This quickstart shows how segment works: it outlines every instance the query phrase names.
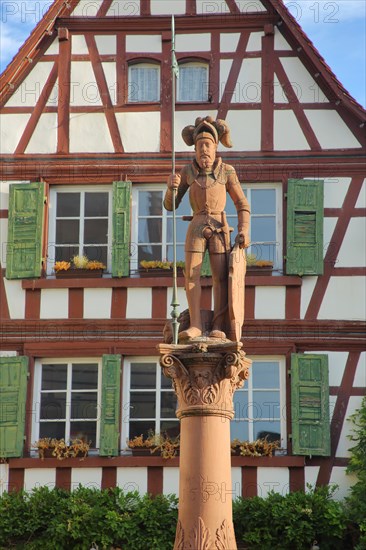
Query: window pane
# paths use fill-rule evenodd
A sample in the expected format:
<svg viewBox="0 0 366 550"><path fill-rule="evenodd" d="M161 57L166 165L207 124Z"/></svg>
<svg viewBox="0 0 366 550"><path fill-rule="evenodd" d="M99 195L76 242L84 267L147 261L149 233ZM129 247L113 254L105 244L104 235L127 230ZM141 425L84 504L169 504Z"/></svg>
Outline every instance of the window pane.
<svg viewBox="0 0 366 550"><path fill-rule="evenodd" d="M97 392L73 392L71 399L71 418L78 419L96 419L98 415L97 412Z"/></svg>
<svg viewBox="0 0 366 550"><path fill-rule="evenodd" d="M177 217L176 221L177 241L180 242L184 243L187 231L188 226L188 222L183 220ZM172 244L173 240L173 222L172 218L168 218L167 221L167 242Z"/></svg>
<svg viewBox="0 0 366 550"><path fill-rule="evenodd" d="M130 418L154 418L156 413L155 396L155 392L147 393L149 392L131 392L130 397Z"/></svg>
<svg viewBox="0 0 366 550"><path fill-rule="evenodd" d="M163 389L168 388L166 389L171 389L172 387L172 379L167 377L163 374L162 369L161 372L161 388Z"/></svg>
<svg viewBox="0 0 366 550"><path fill-rule="evenodd" d="M51 365L44 364L42 367L42 390L59 390L66 389L67 371L67 364L49 364Z"/></svg>
<svg viewBox="0 0 366 550"><path fill-rule="evenodd" d="M167 434L169 437L174 438L178 436L180 432L180 428L179 421L164 421L166 420L160 422L160 433L163 434Z"/></svg>
<svg viewBox="0 0 366 550"><path fill-rule="evenodd" d="M142 434L144 438L148 437L149 431L155 431L155 421L132 421L130 422L129 433L129 439L133 439L134 437L139 436Z"/></svg>
<svg viewBox="0 0 366 550"><path fill-rule="evenodd" d="M138 226L138 239L139 243L160 243L162 239L162 219L151 218L153 219L139 219Z"/></svg>
<svg viewBox="0 0 366 550"><path fill-rule="evenodd" d="M142 245L144 246L139 246L138 251L138 261L140 262L143 260L157 260L161 261L162 259L162 246L157 245L151 246L153 245Z"/></svg>
<svg viewBox="0 0 366 550"><path fill-rule="evenodd" d="M56 240L57 244L75 244L79 242L79 227L80 223L79 220L73 220L67 219L69 220L57 220L56 225Z"/></svg>
<svg viewBox="0 0 366 550"><path fill-rule="evenodd" d="M79 253L79 247L77 246L65 246L63 247L56 247L56 250L55 261L70 261L71 258Z"/></svg>
<svg viewBox="0 0 366 550"><path fill-rule="evenodd" d="M65 439L65 422L41 422L39 430L39 438L48 438Z"/></svg>
<svg viewBox="0 0 366 550"><path fill-rule="evenodd" d="M251 238L252 242L276 241L276 221L274 217L262 217L256 218L252 216L251 219Z"/></svg>
<svg viewBox="0 0 366 550"><path fill-rule="evenodd" d="M87 442L91 442L91 447L96 447L96 422L80 422L74 421L70 423L70 439L81 439Z"/></svg>
<svg viewBox="0 0 366 550"><path fill-rule="evenodd" d="M266 244L260 243L262 244L252 244L250 248L250 253L256 255L256 260L268 260L274 262L276 262L277 257L276 253L277 253L277 243L270 244Z"/></svg>
<svg viewBox="0 0 366 550"><path fill-rule="evenodd" d="M253 418L261 418L278 419L280 416L280 398L279 391L275 392L271 391L253 391Z"/></svg>
<svg viewBox="0 0 366 550"><path fill-rule="evenodd" d="M108 219L93 219L91 220L85 220L84 227L84 243L86 244L93 243L97 244L102 243L107 243L108 235Z"/></svg>
<svg viewBox="0 0 366 550"><path fill-rule="evenodd" d="M233 419L230 424L230 428L231 440L236 439L243 440L241 441L247 440L249 439L248 422L246 421L240 421Z"/></svg>
<svg viewBox="0 0 366 550"><path fill-rule="evenodd" d="M57 200L56 217L80 217L80 193L60 192L57 195Z"/></svg>
<svg viewBox="0 0 366 550"><path fill-rule="evenodd" d="M158 216L162 216L162 207L163 195L162 191L139 191L138 214L140 216L152 216L150 215Z"/></svg>
<svg viewBox="0 0 366 550"><path fill-rule="evenodd" d="M279 364L276 362L253 362L252 368L252 372L253 388L279 388Z"/></svg>
<svg viewBox="0 0 366 550"><path fill-rule="evenodd" d="M251 210L252 214L275 214L276 210L276 194L275 189L251 189Z"/></svg>
<svg viewBox="0 0 366 550"><path fill-rule="evenodd" d="M100 192L85 192L85 217L108 217L108 193Z"/></svg>
<svg viewBox="0 0 366 550"><path fill-rule="evenodd" d="M72 364L72 389L96 389L98 384L98 364Z"/></svg>
<svg viewBox="0 0 366 550"><path fill-rule="evenodd" d="M185 259L184 245L177 245L176 250L177 257L177 261L184 261ZM173 261L173 246L167 246L167 258L165 258L169 261Z"/></svg>
<svg viewBox="0 0 366 550"><path fill-rule="evenodd" d="M178 97L179 101L207 101L208 97L208 88L207 67L199 66L194 66L188 64L179 66L178 92L179 91Z"/></svg>
<svg viewBox="0 0 366 550"><path fill-rule="evenodd" d="M47 393L41 394L40 418L46 420L60 420L65 419L66 415L66 393L62 392L58 393L51 392Z"/></svg>
<svg viewBox="0 0 366 550"><path fill-rule="evenodd" d="M175 413L176 409L177 401L176 395L172 392L161 392L161 417L164 418L176 418Z"/></svg>
<svg viewBox="0 0 366 550"><path fill-rule="evenodd" d="M158 98L159 81L158 83L159 67L152 67L132 66L129 70L128 100L133 102L138 101L158 101L159 97Z"/></svg>
<svg viewBox="0 0 366 550"><path fill-rule="evenodd" d="M155 389L156 385L156 363L131 363L131 389L142 389L140 388L149 389Z"/></svg>
<svg viewBox="0 0 366 550"><path fill-rule="evenodd" d="M267 421L258 421L253 423L254 435L254 440L263 438L267 437L268 441L275 441L281 439L280 432L280 422L278 421L273 422Z"/></svg>
<svg viewBox="0 0 366 550"><path fill-rule="evenodd" d="M91 260L96 260L101 262L105 265L107 265L107 262L108 246L94 245L92 246L84 246L83 250L85 255L87 255L88 259Z"/></svg>
<svg viewBox="0 0 366 550"><path fill-rule="evenodd" d="M234 408L235 418L248 418L248 392L246 391L236 391L234 394Z"/></svg>

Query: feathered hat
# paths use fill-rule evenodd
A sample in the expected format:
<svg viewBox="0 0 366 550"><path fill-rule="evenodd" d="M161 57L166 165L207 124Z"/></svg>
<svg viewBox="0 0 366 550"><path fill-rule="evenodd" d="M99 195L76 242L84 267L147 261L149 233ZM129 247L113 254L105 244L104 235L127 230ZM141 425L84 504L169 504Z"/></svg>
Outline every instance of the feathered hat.
<svg viewBox="0 0 366 550"><path fill-rule="evenodd" d="M212 137L217 145L219 141L226 147L231 148L232 144L230 136L230 131L226 121L220 119L214 120L211 116L207 116L204 118L198 117L195 122L195 125L186 126L182 131L182 137L185 143L189 146L191 146L195 144L200 135L207 134Z"/></svg>

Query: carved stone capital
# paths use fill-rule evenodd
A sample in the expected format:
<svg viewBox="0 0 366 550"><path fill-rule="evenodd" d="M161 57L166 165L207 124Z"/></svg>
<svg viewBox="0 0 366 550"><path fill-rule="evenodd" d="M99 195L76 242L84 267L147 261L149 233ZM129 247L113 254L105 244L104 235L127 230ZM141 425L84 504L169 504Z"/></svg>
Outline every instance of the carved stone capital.
<svg viewBox="0 0 366 550"><path fill-rule="evenodd" d="M199 342L186 345L160 345L159 350L161 354L160 363L166 376L172 379L174 389L178 398L177 418L182 418L186 416L205 416L212 415L233 418L233 394L235 390L243 386L244 382L249 376L249 369L251 361L245 357L245 353L241 349L241 344L234 342L211 345Z"/></svg>
<svg viewBox="0 0 366 550"><path fill-rule="evenodd" d="M186 535L181 522L178 520L174 550L209 550L213 549L218 550L233 550L236 546L235 536L232 523L226 520L225 519L213 534L209 528L207 528L202 518L198 516L196 525L186 537Z"/></svg>

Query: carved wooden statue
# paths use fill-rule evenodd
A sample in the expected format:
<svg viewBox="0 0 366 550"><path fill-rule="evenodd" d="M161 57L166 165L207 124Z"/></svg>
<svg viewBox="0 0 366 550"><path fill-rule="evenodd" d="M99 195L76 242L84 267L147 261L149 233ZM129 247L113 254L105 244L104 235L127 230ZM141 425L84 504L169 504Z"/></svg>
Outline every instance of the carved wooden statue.
<svg viewBox="0 0 366 550"><path fill-rule="evenodd" d="M209 117L196 119L195 125L185 127L181 133L186 145L195 145L195 161L183 167L180 175L172 174L168 179L164 205L167 210L173 210L173 190L177 189L175 206L178 207L185 193L189 190L189 197L193 215L188 228L185 245L185 280L190 319L190 326L179 333L179 342L190 340L202 336L200 274L205 251L208 249L212 274L214 297L214 314L209 337L225 341L227 328L229 325L230 337L240 341L241 326L244 315L244 290L245 258L243 248L249 247L249 221L250 211L248 203L233 167L222 162L221 158L216 156L219 141L228 148L232 146L228 127L223 120L215 120ZM225 215L226 192L228 192L236 207L238 218L238 232L235 240L234 255L230 258L231 247L230 240L230 230ZM229 296L228 291L229 268L232 275ZM237 324L239 329L231 328Z"/></svg>

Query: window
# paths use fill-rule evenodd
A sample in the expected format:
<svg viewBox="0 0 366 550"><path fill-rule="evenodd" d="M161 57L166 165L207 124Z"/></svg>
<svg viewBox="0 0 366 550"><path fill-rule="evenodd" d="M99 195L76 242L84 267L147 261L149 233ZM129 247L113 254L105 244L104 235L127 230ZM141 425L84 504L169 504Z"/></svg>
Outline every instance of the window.
<svg viewBox="0 0 366 550"><path fill-rule="evenodd" d="M63 260L68 261L75 255L85 255L91 260L97 260L102 262L110 268L111 261L110 254L111 245L110 240L110 222L112 218L112 210L111 189L101 188L96 186L92 187L74 188L60 186L51 189L50 200L50 227L48 257L48 272L52 274L52 267L55 261Z"/></svg>
<svg viewBox="0 0 366 550"><path fill-rule="evenodd" d="M158 102L160 98L160 69L159 65L150 63L136 63L130 65L128 71L128 102Z"/></svg>
<svg viewBox="0 0 366 550"><path fill-rule="evenodd" d="M158 359L154 358L143 358L132 358L124 363L124 387L122 422L122 447L125 447L126 440L142 434L146 437L151 429L156 433L166 433L173 438L179 434L179 422L175 416L176 404L176 397L172 387L172 381L163 375Z"/></svg>
<svg viewBox="0 0 366 550"><path fill-rule="evenodd" d="M244 387L236 391L234 395L234 406L235 416L231 423L231 438L236 439L253 441L259 438L268 437L269 441L281 440L281 447L285 446L286 440L285 407L285 359L278 357L262 357L252 357L253 361L249 378L245 383Z"/></svg>
<svg viewBox="0 0 366 550"><path fill-rule="evenodd" d="M197 62L188 62L179 64L179 70L178 89L177 100L181 102L208 102L208 64Z"/></svg>
<svg viewBox="0 0 366 550"><path fill-rule="evenodd" d="M163 202L166 186L146 186L142 187L133 187L133 208L135 213L134 222L132 229L132 242L137 244L137 251L132 248L131 269L137 269L141 260L164 260L173 261L173 214L164 208ZM187 191L177 211L176 219L177 223L177 261L184 261L184 244L188 223L187 221L183 221L182 216L191 214L191 210L189 202L189 195Z"/></svg>
<svg viewBox="0 0 366 550"><path fill-rule="evenodd" d="M251 185L242 186L251 208L250 229L251 246L248 249L248 253L255 254L258 260L269 260L273 262L274 268L278 270L282 268L282 225L281 190L280 186L262 184ZM233 226L235 231L237 226L237 217L235 207L230 199L228 199L226 209L229 225Z"/></svg>
<svg viewBox="0 0 366 550"><path fill-rule="evenodd" d="M78 438L91 442L91 447L97 447L99 440L99 419L101 407L101 361L97 359L78 360L50 359L43 360L36 365L35 409L36 413L35 423L33 431L33 439L48 437L68 440Z"/></svg>

